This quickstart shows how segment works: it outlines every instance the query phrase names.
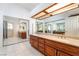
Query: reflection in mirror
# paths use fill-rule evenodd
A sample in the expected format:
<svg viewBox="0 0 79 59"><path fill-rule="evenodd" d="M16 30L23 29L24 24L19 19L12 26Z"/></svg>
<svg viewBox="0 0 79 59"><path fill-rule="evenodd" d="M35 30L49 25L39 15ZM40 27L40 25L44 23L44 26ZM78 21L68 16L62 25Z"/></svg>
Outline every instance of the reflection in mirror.
<svg viewBox="0 0 79 59"><path fill-rule="evenodd" d="M45 33L51 33L52 29L51 31L51 26L53 26L49 23L45 23Z"/></svg>
<svg viewBox="0 0 79 59"><path fill-rule="evenodd" d="M61 32L65 32L65 23L58 23L57 26L57 31Z"/></svg>
<svg viewBox="0 0 79 59"><path fill-rule="evenodd" d="M43 23L41 22L37 22L37 32L43 32Z"/></svg>
<svg viewBox="0 0 79 59"><path fill-rule="evenodd" d="M47 34L47 33L61 37L68 38L72 38L79 39L79 16L72 16L74 17L70 17L62 19L49 21L50 20L46 21L45 21L41 23L37 23L37 32L39 32Z"/></svg>
<svg viewBox="0 0 79 59"><path fill-rule="evenodd" d="M13 24L11 23L6 24L8 25L8 29L11 30L13 29Z"/></svg>
<svg viewBox="0 0 79 59"><path fill-rule="evenodd" d="M52 26L51 25L52 29L51 27L52 31L52 34L65 34L65 20L63 19L59 20L56 20L51 22Z"/></svg>
<svg viewBox="0 0 79 59"><path fill-rule="evenodd" d="M27 31L26 33L27 29L27 23L25 22L20 22L19 25L18 34L19 38L24 39L28 38L27 37Z"/></svg>
<svg viewBox="0 0 79 59"><path fill-rule="evenodd" d="M65 32L65 23L58 23L54 25L54 29L55 28L53 32L53 34L64 34Z"/></svg>

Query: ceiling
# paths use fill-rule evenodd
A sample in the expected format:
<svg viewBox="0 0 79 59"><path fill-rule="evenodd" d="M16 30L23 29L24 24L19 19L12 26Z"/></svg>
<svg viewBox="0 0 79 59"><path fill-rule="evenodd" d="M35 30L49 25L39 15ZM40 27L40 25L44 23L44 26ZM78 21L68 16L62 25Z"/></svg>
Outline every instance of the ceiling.
<svg viewBox="0 0 79 59"><path fill-rule="evenodd" d="M73 9L75 9L78 8L78 4L75 3L68 3L67 5L65 4L65 5L61 3L61 4L57 4L57 3L52 4L51 6L48 6L47 8L32 16L32 18L34 18L34 19L39 19L39 20L45 19L55 15L54 16L58 14L60 14L70 10L69 11ZM50 10L51 12L48 11L46 10L49 10L50 8L58 5L58 7L60 7L59 9L56 9L56 7L55 8L56 10L54 10L54 8L53 8ZM62 7L61 7L62 6ZM73 12L72 13L73 13Z"/></svg>
<svg viewBox="0 0 79 59"><path fill-rule="evenodd" d="M29 11L31 12L36 6L40 4L41 3L19 3L17 4L23 7Z"/></svg>

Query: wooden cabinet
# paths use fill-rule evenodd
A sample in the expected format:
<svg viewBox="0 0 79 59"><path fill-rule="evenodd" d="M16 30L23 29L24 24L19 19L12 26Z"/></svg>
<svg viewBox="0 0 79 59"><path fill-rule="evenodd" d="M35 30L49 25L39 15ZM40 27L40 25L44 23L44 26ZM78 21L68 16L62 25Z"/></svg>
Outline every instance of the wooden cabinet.
<svg viewBox="0 0 79 59"><path fill-rule="evenodd" d="M38 47L39 49L38 50L44 54L45 53L44 48L45 47L44 44L44 39L39 37L38 40L39 38L38 42L39 40Z"/></svg>
<svg viewBox="0 0 79 59"><path fill-rule="evenodd" d="M39 45L39 49L38 49L40 52L44 54L45 52L44 53L44 48L40 46Z"/></svg>
<svg viewBox="0 0 79 59"><path fill-rule="evenodd" d="M39 37L32 35L30 35L30 42L32 46L45 55L50 56L79 56L79 47L74 46L63 43L51 40ZM52 37L52 39L53 39L53 38Z"/></svg>
<svg viewBox="0 0 79 59"><path fill-rule="evenodd" d="M27 38L27 36L26 32L18 32L20 38L25 39Z"/></svg>
<svg viewBox="0 0 79 59"><path fill-rule="evenodd" d="M57 56L72 56L64 52L60 51L58 51L57 54Z"/></svg>
<svg viewBox="0 0 79 59"><path fill-rule="evenodd" d="M33 45L34 47L38 49L38 42L36 40Z"/></svg>
<svg viewBox="0 0 79 59"><path fill-rule="evenodd" d="M39 43L45 44L43 43L45 42L44 38L39 38Z"/></svg>
<svg viewBox="0 0 79 59"><path fill-rule="evenodd" d="M38 37L34 36L30 36L30 42L32 46L38 49Z"/></svg>
<svg viewBox="0 0 79 59"><path fill-rule="evenodd" d="M45 47L44 44L40 43L38 44L40 48L41 47L44 48Z"/></svg>
<svg viewBox="0 0 79 59"><path fill-rule="evenodd" d="M49 46L45 45L45 55L50 56L56 56L56 49L53 48Z"/></svg>
<svg viewBox="0 0 79 59"><path fill-rule="evenodd" d="M62 51L68 53L67 55L71 56L69 55L74 56L75 56L79 55L79 47L74 46L63 43L62 43L55 41L49 40L45 40L45 45L47 45L51 47L56 49L57 50Z"/></svg>

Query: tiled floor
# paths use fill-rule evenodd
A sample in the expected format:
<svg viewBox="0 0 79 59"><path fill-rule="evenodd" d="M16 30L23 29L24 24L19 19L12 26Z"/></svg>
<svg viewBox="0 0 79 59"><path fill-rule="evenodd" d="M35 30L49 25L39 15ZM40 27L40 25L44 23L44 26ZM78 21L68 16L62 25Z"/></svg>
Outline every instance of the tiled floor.
<svg viewBox="0 0 79 59"><path fill-rule="evenodd" d="M26 41L28 39L21 39L17 37L13 37L13 38L4 39L4 45L9 45L16 44L17 43Z"/></svg>
<svg viewBox="0 0 79 59"><path fill-rule="evenodd" d="M2 49L4 51L0 52L3 54L0 54L0 55L13 56L45 56L32 47L31 46L28 41L26 42L20 43L8 46L7 46Z"/></svg>

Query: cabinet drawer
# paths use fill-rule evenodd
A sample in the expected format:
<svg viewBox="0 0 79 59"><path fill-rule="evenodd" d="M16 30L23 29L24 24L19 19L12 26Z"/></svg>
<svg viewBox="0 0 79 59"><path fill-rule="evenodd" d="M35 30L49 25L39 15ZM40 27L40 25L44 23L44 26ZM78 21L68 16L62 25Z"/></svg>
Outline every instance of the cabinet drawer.
<svg viewBox="0 0 79 59"><path fill-rule="evenodd" d="M61 51L67 52L68 54L73 55L79 55L79 48L77 47L72 46L64 43L57 42L49 40L45 40L45 44L55 48Z"/></svg>
<svg viewBox="0 0 79 59"><path fill-rule="evenodd" d="M38 42L36 42L32 44L34 47L38 49Z"/></svg>
<svg viewBox="0 0 79 59"><path fill-rule="evenodd" d="M43 48L44 48L44 44L43 43L39 43L39 46Z"/></svg>
<svg viewBox="0 0 79 59"><path fill-rule="evenodd" d="M52 56L56 56L56 49L53 48L46 45L45 46L45 55Z"/></svg>
<svg viewBox="0 0 79 59"><path fill-rule="evenodd" d="M39 42L42 43L44 43L44 39L43 38L39 38Z"/></svg>
<svg viewBox="0 0 79 59"><path fill-rule="evenodd" d="M45 52L44 53L44 48L40 46L39 47L39 51L44 54Z"/></svg>
<svg viewBox="0 0 79 59"><path fill-rule="evenodd" d="M51 47L57 48L57 43L50 40L45 39L47 40L45 40L45 45L47 45Z"/></svg>
<svg viewBox="0 0 79 59"><path fill-rule="evenodd" d="M39 38L36 36L30 35L30 39L38 40L37 39Z"/></svg>

